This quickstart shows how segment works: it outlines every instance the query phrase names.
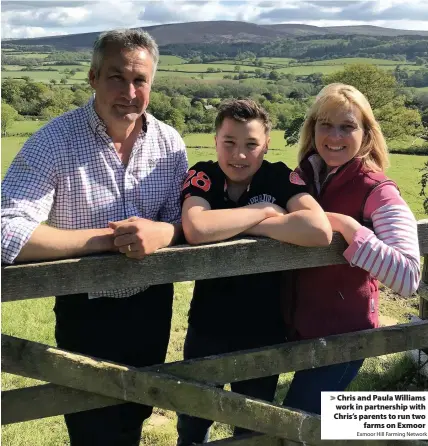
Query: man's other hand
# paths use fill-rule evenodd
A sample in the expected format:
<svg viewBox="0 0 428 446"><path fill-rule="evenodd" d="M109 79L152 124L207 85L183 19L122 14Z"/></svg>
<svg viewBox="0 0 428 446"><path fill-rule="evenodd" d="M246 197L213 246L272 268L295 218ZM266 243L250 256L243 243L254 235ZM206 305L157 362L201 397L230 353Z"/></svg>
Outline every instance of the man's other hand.
<svg viewBox="0 0 428 446"><path fill-rule="evenodd" d="M120 252L133 259L141 259L145 256L151 254L157 250L168 245L166 238L166 224L161 222L155 222L144 218L136 217L131 217L127 219L115 222L109 222L109 227L114 230L114 244Z"/></svg>

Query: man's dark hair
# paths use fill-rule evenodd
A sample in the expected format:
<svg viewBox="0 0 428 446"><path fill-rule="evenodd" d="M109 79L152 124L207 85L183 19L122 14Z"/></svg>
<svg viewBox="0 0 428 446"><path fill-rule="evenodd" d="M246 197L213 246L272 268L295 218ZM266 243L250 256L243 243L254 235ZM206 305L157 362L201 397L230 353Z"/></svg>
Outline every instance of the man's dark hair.
<svg viewBox="0 0 428 446"><path fill-rule="evenodd" d="M271 124L268 113L261 106L251 99L233 99L224 101L220 104L215 122L215 128L217 133L226 118L232 119L239 122L245 122L256 119L262 123L265 129L265 133L268 134L271 129Z"/></svg>

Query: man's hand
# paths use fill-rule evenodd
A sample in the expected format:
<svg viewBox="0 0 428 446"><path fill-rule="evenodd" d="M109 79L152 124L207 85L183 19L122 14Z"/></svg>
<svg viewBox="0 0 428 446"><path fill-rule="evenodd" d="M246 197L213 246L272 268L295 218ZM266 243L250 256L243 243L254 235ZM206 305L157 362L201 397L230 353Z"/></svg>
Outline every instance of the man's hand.
<svg viewBox="0 0 428 446"><path fill-rule="evenodd" d="M154 253L155 251L168 245L166 230L168 230L165 223L152 221L144 218L136 217L132 217L125 220L114 222L109 222L109 227L114 230L114 244L120 252L125 254L128 258L141 259L145 256Z"/></svg>

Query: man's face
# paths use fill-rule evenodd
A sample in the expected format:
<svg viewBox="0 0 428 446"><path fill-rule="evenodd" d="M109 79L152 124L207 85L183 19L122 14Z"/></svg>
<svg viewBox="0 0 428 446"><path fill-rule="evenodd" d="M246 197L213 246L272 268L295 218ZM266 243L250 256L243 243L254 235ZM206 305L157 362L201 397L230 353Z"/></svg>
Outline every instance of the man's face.
<svg viewBox="0 0 428 446"><path fill-rule="evenodd" d="M256 119L245 122L239 122L226 117L216 135L216 147L219 165L229 180L235 183L241 183L249 184L253 176L261 166L265 154L268 146L269 140L262 122Z"/></svg>
<svg viewBox="0 0 428 446"><path fill-rule="evenodd" d="M144 113L149 103L151 86L153 77L153 59L147 50L142 48L131 50L112 46L106 53L98 76L91 70L89 74L90 83L95 91L95 108L100 117L108 126L114 124L131 125Z"/></svg>

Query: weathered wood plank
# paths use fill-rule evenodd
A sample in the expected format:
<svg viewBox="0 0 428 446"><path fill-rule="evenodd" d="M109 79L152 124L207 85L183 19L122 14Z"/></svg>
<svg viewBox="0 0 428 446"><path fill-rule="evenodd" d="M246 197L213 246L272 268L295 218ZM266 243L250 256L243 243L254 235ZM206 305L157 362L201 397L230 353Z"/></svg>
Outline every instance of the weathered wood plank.
<svg viewBox="0 0 428 446"><path fill-rule="evenodd" d="M309 442L315 445L320 444L320 417L278 406L206 385L199 382L186 380L165 374L161 374L151 371L140 371L134 368L82 355L79 355L33 342L3 335L2 340L2 367L5 372L28 376L126 401L145 404L226 423L294 441Z"/></svg>
<svg viewBox="0 0 428 446"><path fill-rule="evenodd" d="M153 366L142 370L150 370L161 373L167 373L178 377L219 384L300 370L385 354L422 348L428 345L428 320L412 323L333 336L325 338L296 342L291 342L264 348L242 351L216 356ZM121 404L121 401L51 384L2 392L2 423L5 424L52 416L116 404Z"/></svg>
<svg viewBox="0 0 428 446"><path fill-rule="evenodd" d="M210 446L289 446L311 446L311 444L307 443L296 442L284 439L276 438L261 434L251 434L240 437L214 441L209 443ZM345 446L349 445L362 446L408 446L409 444L413 446L427 446L428 442L422 441L396 440L362 440L324 440L324 444L336 446ZM196 446L203 446L201 443Z"/></svg>
<svg viewBox="0 0 428 446"><path fill-rule="evenodd" d="M305 268L345 263L342 253L347 245L339 234L335 234L331 246L322 248L306 248L263 238L253 238L237 239L219 243L199 246L179 246L160 250L140 261L131 260L119 254L92 256L75 259L7 266L2 267L2 302L31 298L95 291L125 287L136 287L151 284L157 284L237 275L291 269ZM418 223L419 238L421 253L428 254L428 220L423 220Z"/></svg>
<svg viewBox="0 0 428 446"><path fill-rule="evenodd" d="M424 320L428 318L428 255L424 255L424 265L421 278L422 278L418 292L420 296L419 317Z"/></svg>
<svg viewBox="0 0 428 446"><path fill-rule="evenodd" d="M271 271L324 265L346 262L341 254L346 247L342 238L336 235L333 246L322 248L304 248L267 239L250 238L198 246L190 246L186 245L163 249L139 261L129 259L119 254L109 254L57 261L35 263L2 267L2 301L8 301L47 296L86 292L125 287L135 287L152 284L158 284Z"/></svg>

